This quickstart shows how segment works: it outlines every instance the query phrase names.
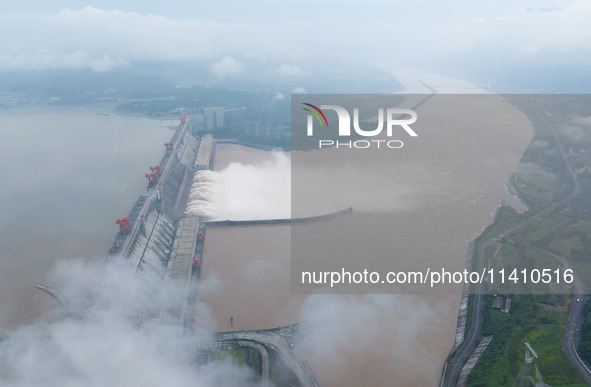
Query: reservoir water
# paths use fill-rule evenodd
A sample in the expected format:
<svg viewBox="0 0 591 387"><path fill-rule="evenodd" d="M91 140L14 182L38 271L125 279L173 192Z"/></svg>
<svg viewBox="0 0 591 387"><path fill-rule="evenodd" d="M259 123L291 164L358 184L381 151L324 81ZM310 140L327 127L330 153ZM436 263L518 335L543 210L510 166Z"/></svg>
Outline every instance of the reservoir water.
<svg viewBox="0 0 591 387"><path fill-rule="evenodd" d="M146 185L145 173L151 165L157 164L164 153L163 143L170 139L173 132L166 127L176 123L135 117L124 117L109 113L113 107L88 106L78 107L39 106L35 105L0 110L0 141L3 145L0 160L2 167L2 183L0 192L0 332L31 321L55 306L54 300L30 286L37 282L45 283L58 289L60 284L51 279L51 271L56 261L77 258L88 260L101 259L108 250L118 229L114 221L127 215L133 204Z"/></svg>

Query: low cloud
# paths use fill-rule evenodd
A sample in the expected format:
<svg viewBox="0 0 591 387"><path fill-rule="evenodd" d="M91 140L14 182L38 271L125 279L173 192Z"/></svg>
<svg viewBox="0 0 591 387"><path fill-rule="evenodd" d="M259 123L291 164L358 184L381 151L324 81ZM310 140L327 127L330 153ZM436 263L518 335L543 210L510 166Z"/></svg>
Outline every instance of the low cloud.
<svg viewBox="0 0 591 387"><path fill-rule="evenodd" d="M250 369L222 361L217 361L196 367L186 343L194 339L182 333L179 326L166 324L145 316L140 328L137 322L140 311L134 303L134 294L148 290L127 266L115 262L92 264L77 259L56 264L50 276L60 285L60 290L69 301L72 317L64 322L39 322L8 333L0 343L0 386L13 387L56 386L70 387L87 386L91 387L164 386L176 387L249 385ZM166 293L151 298L152 308L164 310L169 298ZM172 286L163 290L177 296L184 293Z"/></svg>
<svg viewBox="0 0 591 387"><path fill-rule="evenodd" d="M280 100L285 100L285 95L282 93L281 92L277 92L273 97L273 100L277 100L282 101Z"/></svg>
<svg viewBox="0 0 591 387"><path fill-rule="evenodd" d="M280 75L300 75L303 63L308 67L329 62L402 62L407 65L420 65L428 56L434 65L445 54L455 54L460 65L464 56L471 60L478 53L483 62L502 57L512 60L539 62L540 58L551 58L554 62L571 63L589 62L589 58L582 55L580 50L591 50L591 27L586 17L591 11L591 4L584 0L573 0L556 9L532 9L515 7L512 2L495 2L476 12L469 9L459 12L436 1L429 1L407 6L406 12L416 16L402 20L392 20L384 15L392 15L401 7L399 3L373 2L364 5L365 13L358 13L360 2L345 2L342 16L337 19L309 17L296 12L289 19L269 9L264 19L244 17L240 22L227 20L228 10L216 17L204 19L190 15L183 20L150 14L87 7L77 10L63 10L54 14L8 13L0 14L0 33L11 39L4 39L0 48L0 70L60 68L90 68L96 71L104 71L141 62L176 62L201 61L212 66L213 74L224 77L240 73L251 63L260 64ZM407 39L393 39L401 30L412 31ZM437 18L426 15L424 9L431 9ZM367 17L374 11L380 10L370 21ZM326 9L330 4L318 4ZM444 12L454 12L448 18Z"/></svg>
<svg viewBox="0 0 591 387"><path fill-rule="evenodd" d="M218 62L212 64L212 72L219 78L223 78L236 75L244 71L245 67L244 63L238 61L231 57L224 57Z"/></svg>
<svg viewBox="0 0 591 387"><path fill-rule="evenodd" d="M274 70L277 74L284 75L296 75L301 73L302 72L299 66L295 65L282 64Z"/></svg>

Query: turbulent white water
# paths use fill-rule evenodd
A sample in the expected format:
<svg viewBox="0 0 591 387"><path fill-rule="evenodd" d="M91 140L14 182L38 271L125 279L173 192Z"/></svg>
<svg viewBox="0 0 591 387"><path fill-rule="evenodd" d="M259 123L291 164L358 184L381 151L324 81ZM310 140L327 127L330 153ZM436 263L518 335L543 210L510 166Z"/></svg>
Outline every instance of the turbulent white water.
<svg viewBox="0 0 591 387"><path fill-rule="evenodd" d="M271 160L260 161L255 164L232 163L226 168L219 172L206 170L198 171L195 175L189 198L186 214L190 216L197 216L212 220L235 220L281 218L289 218L291 214L291 163L289 158L286 154L279 152L273 152Z"/></svg>

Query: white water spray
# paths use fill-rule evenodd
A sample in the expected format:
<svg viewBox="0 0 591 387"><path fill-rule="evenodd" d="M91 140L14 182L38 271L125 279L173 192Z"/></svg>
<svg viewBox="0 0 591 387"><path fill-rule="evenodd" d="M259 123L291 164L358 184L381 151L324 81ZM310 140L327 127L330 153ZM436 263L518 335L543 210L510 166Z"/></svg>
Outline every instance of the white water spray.
<svg viewBox="0 0 591 387"><path fill-rule="evenodd" d="M284 153L274 152L271 160L253 164L232 163L225 169L220 172L206 170L198 171L195 175L189 198L186 214L190 216L197 216L210 220L242 220L282 218L289 218L291 214L291 165L290 160Z"/></svg>

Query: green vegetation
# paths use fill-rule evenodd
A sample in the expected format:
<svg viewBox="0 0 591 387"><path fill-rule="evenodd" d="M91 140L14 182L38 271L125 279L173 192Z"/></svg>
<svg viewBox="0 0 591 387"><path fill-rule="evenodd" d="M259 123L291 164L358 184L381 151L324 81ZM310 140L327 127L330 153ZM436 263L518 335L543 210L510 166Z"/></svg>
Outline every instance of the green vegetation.
<svg viewBox="0 0 591 387"><path fill-rule="evenodd" d="M526 173L521 173L516 175L516 185L523 195L526 196L535 207L544 207L567 196L572 190L572 185L554 175L550 174Z"/></svg>
<svg viewBox="0 0 591 387"><path fill-rule="evenodd" d="M573 123L573 116L591 116L588 96L513 96L508 98L530 118L535 128L534 138L521 160L529 166L514 177L515 188L530 208L523 214L517 214L512 208L502 207L497 213L494 221L477 240L477 244L483 242L570 196L575 188L552 128L556 132L565 153L576 172L581 191L578 196L498 242L486 247L487 267L506 270L529 268L556 268L562 266L554 255L561 254L571 262L586 284L591 284L591 229L591 152L591 126ZM499 292L512 299L511 310L508 314L492 308L492 296L486 296L481 336L495 336L469 376L467 384L473 386L512 385L524 362L525 342L529 342L540 356L536 363L545 382L551 385L572 386L585 385L562 350L562 338L571 297L557 294L572 291L572 287L544 285L545 287L520 287L520 294L507 294L518 290L510 286L499 288ZM579 351L584 358L591 360L591 305L587 304Z"/></svg>
<svg viewBox="0 0 591 387"><path fill-rule="evenodd" d="M239 365L246 365L244 358L242 348L237 346L231 346L221 350L208 350L211 359L213 359L228 362Z"/></svg>
<svg viewBox="0 0 591 387"><path fill-rule="evenodd" d="M496 214L494 223L487 227L481 235L476 239L476 243L480 243L485 241L505 230L511 226L517 223L521 220L523 215L519 215L514 209L510 207L503 206L498 209Z"/></svg>
<svg viewBox="0 0 591 387"><path fill-rule="evenodd" d="M589 262L591 247L591 228L589 228L591 222L584 220L577 221L563 222L563 228L557 231L548 246L552 249L570 257L574 263L578 263Z"/></svg>
<svg viewBox="0 0 591 387"><path fill-rule="evenodd" d="M172 89L148 94L136 99L135 98L123 99L115 111L120 114L142 115L152 117L156 117L167 116L173 118L178 118L182 111L196 109L203 107L223 106L226 110L235 109L242 109L243 106L247 109L256 109L257 104L264 103L259 110L270 103L271 97L264 94L257 94L240 91L226 90L194 86L189 88L184 88Z"/></svg>
<svg viewBox="0 0 591 387"><path fill-rule="evenodd" d="M0 74L0 83L4 89L25 94L25 100L35 103L50 103L54 105L72 105L112 103L120 96L128 98L145 98L162 97L161 90L174 90L175 86L172 80L163 78L161 71L139 71L128 68L120 68L105 72L97 72L90 69L55 69L36 71L28 71L24 73L17 71L4 72Z"/></svg>
<svg viewBox="0 0 591 387"><path fill-rule="evenodd" d="M539 356L535 363L538 367L545 382L551 385L570 386L586 386L584 382L570 363L562 351L562 336L567 317L567 307L571 298L563 295L508 295L511 299L511 313L505 313L498 309L492 309L492 295L486 295L482 336L494 335L492 340L468 378L467 385L474 386L511 386L519 373L524 362L525 342L529 342Z"/></svg>
<svg viewBox="0 0 591 387"><path fill-rule="evenodd" d="M251 354L256 351L247 346L232 344L233 345L224 346L217 348L211 348L198 355L197 360L198 364L207 364L213 361L233 364L239 367L242 367L250 369L250 377L245 385L250 385L260 383L261 366L259 362L253 362Z"/></svg>
<svg viewBox="0 0 591 387"><path fill-rule="evenodd" d="M541 218L536 221L531 223L517 232L514 236L515 239L523 243L533 245L542 248L548 247L548 246L558 233L574 221L573 219L562 214L555 212Z"/></svg>
<svg viewBox="0 0 591 387"><path fill-rule="evenodd" d="M263 128L257 127L240 127L235 125L222 128L215 128L210 131L202 131L198 134L213 133L216 138L233 139L242 142L265 146L276 147L289 150L291 147L291 133L289 125L277 126L272 126Z"/></svg>

